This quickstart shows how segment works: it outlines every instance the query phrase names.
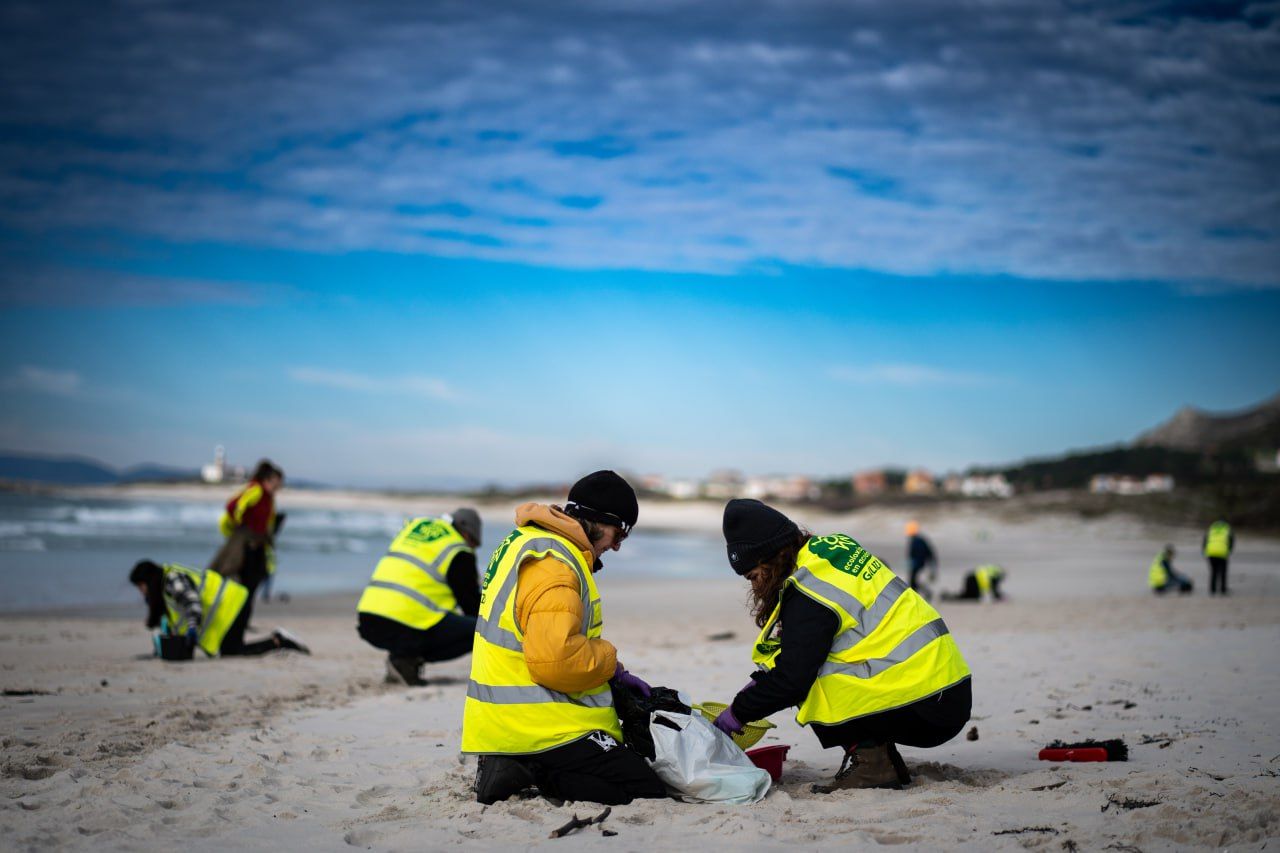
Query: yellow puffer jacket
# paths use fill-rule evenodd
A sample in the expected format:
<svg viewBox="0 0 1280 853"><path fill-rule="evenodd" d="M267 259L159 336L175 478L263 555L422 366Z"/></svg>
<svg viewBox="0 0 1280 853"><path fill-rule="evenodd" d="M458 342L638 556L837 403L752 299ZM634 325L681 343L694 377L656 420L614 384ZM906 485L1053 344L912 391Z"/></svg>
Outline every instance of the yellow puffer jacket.
<svg viewBox="0 0 1280 853"><path fill-rule="evenodd" d="M617 663L616 648L605 639L588 639L581 631L583 608L577 575L562 562L552 557L529 561L520 567L516 594L515 615L524 632L523 646L526 663L534 682L550 689L565 693L585 691L602 685L613 676ZM552 507L530 502L516 508L516 526L534 524L569 539L583 551L587 565L594 565L594 559L587 536L577 520Z"/></svg>

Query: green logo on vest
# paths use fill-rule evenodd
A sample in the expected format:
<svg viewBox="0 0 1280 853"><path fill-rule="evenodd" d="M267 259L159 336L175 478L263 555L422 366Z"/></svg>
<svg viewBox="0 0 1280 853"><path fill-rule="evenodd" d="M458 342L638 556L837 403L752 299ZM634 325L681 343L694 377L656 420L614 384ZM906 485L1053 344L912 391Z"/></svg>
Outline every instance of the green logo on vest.
<svg viewBox="0 0 1280 853"><path fill-rule="evenodd" d="M883 568L883 564L851 538L843 534L835 534L826 536L811 538L808 544L809 550L838 570L850 575L859 576L865 581L870 581L879 570Z"/></svg>
<svg viewBox="0 0 1280 853"><path fill-rule="evenodd" d="M495 551L488 565L482 584L482 603L483 601L483 593L496 573L498 567L510 546L520 535L519 529L512 531L503 541Z"/></svg>
<svg viewBox="0 0 1280 853"><path fill-rule="evenodd" d="M442 522L436 519L422 519L410 530L405 535L407 539L423 543L427 543L448 536L450 532L449 528Z"/></svg>

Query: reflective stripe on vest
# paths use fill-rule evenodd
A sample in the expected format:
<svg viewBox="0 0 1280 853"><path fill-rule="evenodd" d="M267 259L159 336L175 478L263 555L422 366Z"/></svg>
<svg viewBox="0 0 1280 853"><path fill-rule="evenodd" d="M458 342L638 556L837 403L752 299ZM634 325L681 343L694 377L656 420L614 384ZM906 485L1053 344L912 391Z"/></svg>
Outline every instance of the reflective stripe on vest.
<svg viewBox="0 0 1280 853"><path fill-rule="evenodd" d="M462 552L473 553L462 536L447 522L440 519L418 518L411 521L401 530L379 562L357 606L358 612L372 614L396 621L418 630L428 630L456 608L457 602L447 581L448 569L454 557Z"/></svg>
<svg viewBox="0 0 1280 853"><path fill-rule="evenodd" d="M830 725L896 708L935 694L969 677L969 670L940 615L888 567L846 535L811 538L797 558L797 568L786 583L832 610L839 618L839 628L829 652L795 718L803 725L813 722ZM781 597L758 639L752 659L764 669L772 669L783 643L772 636L781 614Z"/></svg>
<svg viewBox="0 0 1280 853"><path fill-rule="evenodd" d="M1231 526L1225 522L1216 522L1210 526L1207 534L1203 553L1207 557L1224 558L1229 556L1231 551Z"/></svg>
<svg viewBox="0 0 1280 853"><path fill-rule="evenodd" d="M198 570L174 564L166 564L163 568L166 573L183 573L196 583L202 609L201 624L197 626L197 645L210 656L217 656L227 632L247 602L249 595L248 589L238 582L225 578L213 570ZM189 626L180 608L166 596L166 605L171 634L185 634Z"/></svg>
<svg viewBox="0 0 1280 853"><path fill-rule="evenodd" d="M465 701L461 750L465 753L498 754L533 754L568 743L600 729L621 742L622 735L608 682L581 693L563 693L534 683L523 654L523 627L516 621L515 608L520 566L529 560L551 557L566 565L577 577L583 612L580 629L588 638L599 638L603 623L599 596L585 556L569 539L533 526L525 526L512 532L495 551L487 571L472 656L472 669Z"/></svg>

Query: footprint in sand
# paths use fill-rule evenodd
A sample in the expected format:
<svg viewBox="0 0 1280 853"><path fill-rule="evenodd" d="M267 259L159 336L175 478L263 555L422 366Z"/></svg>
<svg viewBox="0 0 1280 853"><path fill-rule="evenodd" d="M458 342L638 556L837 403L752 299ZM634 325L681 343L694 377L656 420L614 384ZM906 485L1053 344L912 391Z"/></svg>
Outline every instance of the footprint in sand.
<svg viewBox="0 0 1280 853"><path fill-rule="evenodd" d="M359 806L369 806L379 799L389 795L391 788L389 785L376 785L357 794L355 798L356 802Z"/></svg>

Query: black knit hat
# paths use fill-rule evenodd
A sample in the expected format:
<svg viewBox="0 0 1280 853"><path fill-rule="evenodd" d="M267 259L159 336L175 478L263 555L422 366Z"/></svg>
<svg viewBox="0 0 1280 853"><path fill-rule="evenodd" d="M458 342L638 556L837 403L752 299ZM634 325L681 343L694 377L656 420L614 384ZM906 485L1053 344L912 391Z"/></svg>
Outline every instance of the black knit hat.
<svg viewBox="0 0 1280 853"><path fill-rule="evenodd" d="M638 519L638 503L634 489L620 476L612 470L600 470L587 475L579 480L570 489L564 511L576 518L617 526L625 533L629 533Z"/></svg>
<svg viewBox="0 0 1280 853"><path fill-rule="evenodd" d="M761 561L771 557L799 535L799 527L783 514L758 500L750 499L733 499L726 504L723 520L723 529L730 565L738 575L744 575L758 565Z"/></svg>

